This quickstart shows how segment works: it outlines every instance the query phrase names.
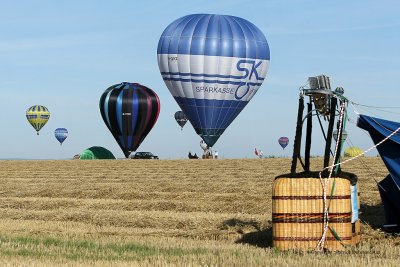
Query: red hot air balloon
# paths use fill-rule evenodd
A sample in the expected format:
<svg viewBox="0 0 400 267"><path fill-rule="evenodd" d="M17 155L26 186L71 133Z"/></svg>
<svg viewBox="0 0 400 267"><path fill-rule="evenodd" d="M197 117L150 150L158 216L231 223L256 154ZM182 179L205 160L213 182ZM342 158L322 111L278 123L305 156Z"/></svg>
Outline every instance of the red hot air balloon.
<svg viewBox="0 0 400 267"><path fill-rule="evenodd" d="M156 93L152 90L144 86L137 83L132 83L125 82L111 86L105 90L100 99L99 107L103 120L119 145L127 159L131 152L135 152L155 124L158 118L160 110L160 101Z"/></svg>

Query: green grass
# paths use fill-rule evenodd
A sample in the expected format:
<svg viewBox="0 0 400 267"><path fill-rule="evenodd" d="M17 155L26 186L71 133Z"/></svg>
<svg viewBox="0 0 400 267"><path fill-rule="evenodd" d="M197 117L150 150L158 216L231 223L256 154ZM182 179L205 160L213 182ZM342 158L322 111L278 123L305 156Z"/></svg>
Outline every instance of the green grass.
<svg viewBox="0 0 400 267"><path fill-rule="evenodd" d="M178 248L166 248L151 246L130 242L123 243L109 242L98 242L91 240L58 238L52 237L20 236L0 236L0 251L2 255L13 256L21 256L37 258L63 258L71 260L109 261L122 260L126 261L137 260L143 260L149 257L161 257L170 258L204 254L210 251L200 248L192 248L188 249Z"/></svg>

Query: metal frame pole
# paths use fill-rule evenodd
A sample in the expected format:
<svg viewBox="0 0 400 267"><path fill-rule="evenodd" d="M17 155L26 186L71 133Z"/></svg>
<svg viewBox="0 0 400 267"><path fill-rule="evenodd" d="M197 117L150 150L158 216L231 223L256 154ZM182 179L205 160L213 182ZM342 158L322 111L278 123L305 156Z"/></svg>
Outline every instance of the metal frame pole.
<svg viewBox="0 0 400 267"><path fill-rule="evenodd" d="M296 129L296 133L294 142L294 146L292 160L291 169L291 173L293 176L296 172L297 162L297 160L300 156L301 143L302 135L302 121L304 106L304 97L300 94L299 100L298 113Z"/></svg>

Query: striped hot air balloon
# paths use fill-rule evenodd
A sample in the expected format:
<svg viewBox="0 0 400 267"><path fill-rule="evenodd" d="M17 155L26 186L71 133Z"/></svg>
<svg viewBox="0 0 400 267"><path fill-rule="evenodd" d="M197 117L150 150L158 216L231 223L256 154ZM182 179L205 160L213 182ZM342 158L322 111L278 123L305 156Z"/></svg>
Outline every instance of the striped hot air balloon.
<svg viewBox="0 0 400 267"><path fill-rule="evenodd" d="M287 137L280 137L278 140L278 142L283 149L286 149L284 148L288 145L289 141L289 138Z"/></svg>
<svg viewBox="0 0 400 267"><path fill-rule="evenodd" d="M31 107L26 111L26 117L28 121L33 127L36 131L39 136L39 132L44 125L46 124L50 117L50 113L48 109L45 107L41 105L35 105Z"/></svg>
<svg viewBox="0 0 400 267"><path fill-rule="evenodd" d="M270 54L268 43L263 33L255 25L244 19L237 17L225 15L194 14L179 18L170 24L164 31L159 40L157 53L160 72L167 87L193 126L197 134L199 134L209 147L213 146L226 129L255 95L265 78L269 64Z"/></svg>
<svg viewBox="0 0 400 267"><path fill-rule="evenodd" d="M125 82L111 86L105 90L100 99L99 105L102 118L122 150L127 159L131 152L135 152L155 124L159 115L160 109L160 101L156 93L147 87L137 83L132 83Z"/></svg>
<svg viewBox="0 0 400 267"><path fill-rule="evenodd" d="M174 115L174 117L176 121L179 125L181 127L181 131L182 130L184 126L187 122L188 119L187 118L183 111L177 111Z"/></svg>
<svg viewBox="0 0 400 267"><path fill-rule="evenodd" d="M63 142L64 142L68 135L68 130L64 128L57 128L55 131L55 137L60 143L61 146Z"/></svg>

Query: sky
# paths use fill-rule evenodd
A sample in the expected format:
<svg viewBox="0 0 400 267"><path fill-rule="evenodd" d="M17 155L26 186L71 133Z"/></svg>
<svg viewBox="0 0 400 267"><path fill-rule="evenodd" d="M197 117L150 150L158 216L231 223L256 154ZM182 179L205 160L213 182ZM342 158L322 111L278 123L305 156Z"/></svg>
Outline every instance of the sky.
<svg viewBox="0 0 400 267"><path fill-rule="evenodd" d="M110 86L124 81L141 83L154 90L161 100L161 111L157 123L137 151L150 151L164 159L186 158L188 152L201 154L200 139L189 123L181 131L173 116L179 108L162 80L157 63L157 44L163 30L173 21L188 14L201 13L219 14L239 16L255 24L265 35L269 44L271 59L266 79L256 95L222 135L214 147L222 158L254 158L254 148L261 149L266 156L291 156L296 124L299 87L305 85L308 77L323 74L330 76L332 88L343 86L347 98L358 104L382 107L399 107L400 41L400 1L343 0L331 1L307 0L209 0L197 1L181 0L167 1L92 0L46 1L0 0L0 95L2 102L0 137L0 158L49 159L67 159L91 146L104 146L120 159L124 155L101 118L98 105L101 94ZM349 143L365 150L373 145L368 135L355 125L359 113L400 121L400 109L393 108L382 111L357 105L349 105L350 122L347 129ZM25 117L26 110L37 103L50 109L51 117L38 136ZM311 155L322 155L324 150L322 133L314 126ZM64 126L70 132L67 139L61 147L54 136L54 129ZM283 151L277 141L280 136L288 136L291 142ZM376 155L376 150L367 155Z"/></svg>

